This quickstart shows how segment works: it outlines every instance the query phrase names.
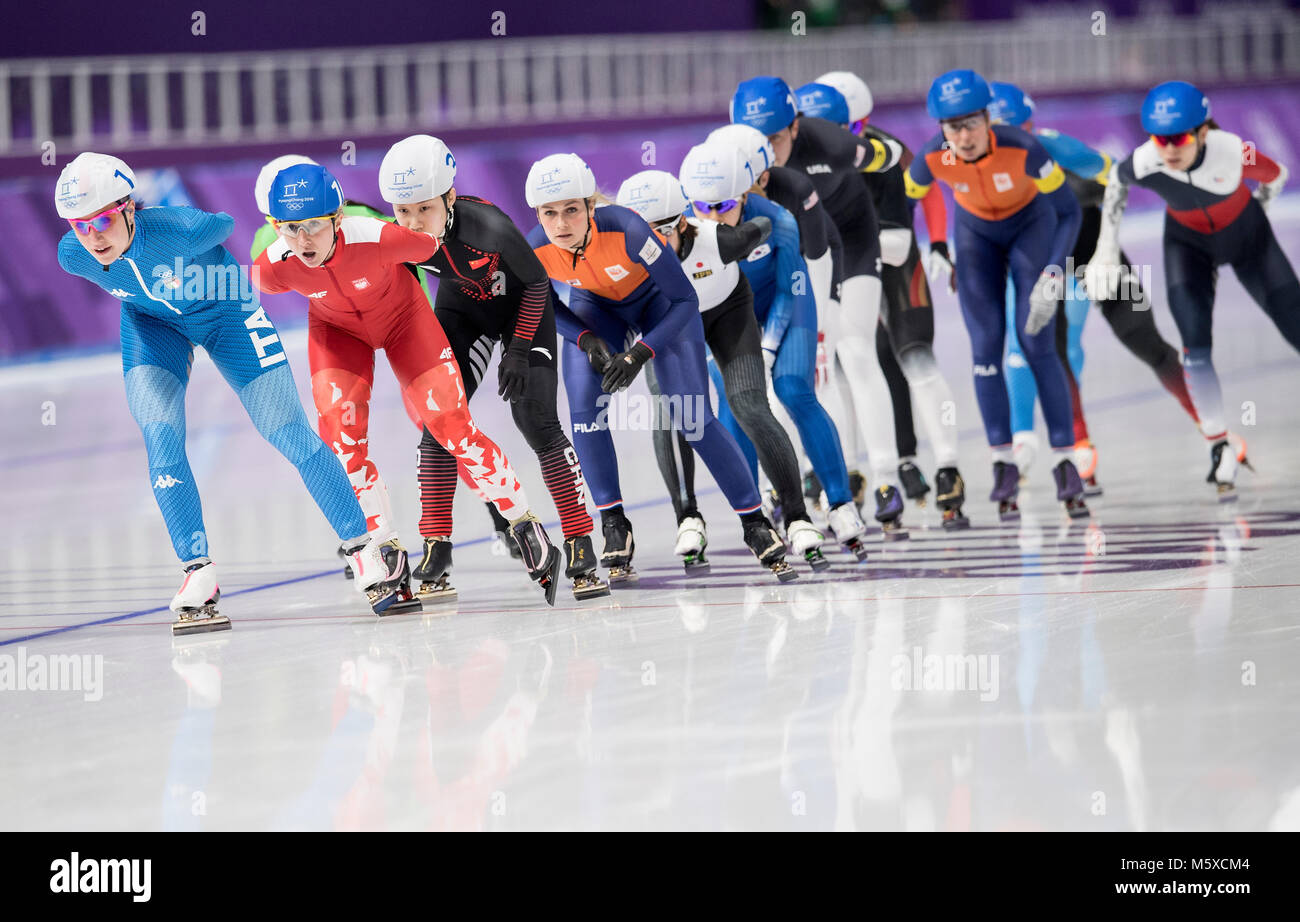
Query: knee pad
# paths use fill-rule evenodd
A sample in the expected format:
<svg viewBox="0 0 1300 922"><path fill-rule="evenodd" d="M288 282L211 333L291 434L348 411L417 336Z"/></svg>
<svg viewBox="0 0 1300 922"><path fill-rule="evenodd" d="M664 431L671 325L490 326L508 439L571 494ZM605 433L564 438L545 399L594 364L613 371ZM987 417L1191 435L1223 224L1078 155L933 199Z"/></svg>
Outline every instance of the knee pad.
<svg viewBox="0 0 1300 922"><path fill-rule="evenodd" d="M897 357L900 366L910 385L924 384L941 375L931 347L921 344L916 344L907 348Z"/></svg>
<svg viewBox="0 0 1300 922"><path fill-rule="evenodd" d="M906 228L890 228L881 231L879 237L882 263L892 266L901 266L905 263L911 247L912 231Z"/></svg>

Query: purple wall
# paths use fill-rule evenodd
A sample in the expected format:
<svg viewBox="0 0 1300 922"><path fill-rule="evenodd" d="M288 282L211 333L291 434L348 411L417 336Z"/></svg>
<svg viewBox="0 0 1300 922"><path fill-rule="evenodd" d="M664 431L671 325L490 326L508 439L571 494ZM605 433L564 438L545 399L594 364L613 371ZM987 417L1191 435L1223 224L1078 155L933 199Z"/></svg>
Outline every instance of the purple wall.
<svg viewBox="0 0 1300 922"><path fill-rule="evenodd" d="M0 360L71 349L116 347L118 302L90 284L62 273L55 256L57 240L68 228L52 208L51 189L54 177L52 167L45 176L0 182L0 206L11 228L21 228L0 251ZM458 190L492 199L527 231L535 223L522 199L522 181L531 162L558 150L579 152L592 165L602 189L613 194L624 177L643 168L643 144L653 142L656 166L675 172L683 156L716 122L603 125L546 133L517 128L463 138L447 136L459 159ZM1300 87L1292 84L1215 91L1213 95L1215 116L1223 126L1255 142L1260 150L1296 168L1300 141ZM262 221L252 201L252 183L263 161L292 147L258 150L255 159L216 164L178 164L177 175L192 204L205 210L229 212L238 222L228 248L245 262L253 233ZM1055 127L1115 154L1124 153L1143 138L1135 115L1141 92L1038 99L1041 125ZM361 151L356 166L339 166L336 147L311 152L336 171L349 197L381 205L375 176L385 143ZM882 106L872 118L916 148L925 142L935 128L919 106ZM266 298L267 309L278 323L301 324L305 316L302 299L292 294ZM1134 190L1131 208L1156 207L1156 199L1141 190ZM172 156L174 162L194 154Z"/></svg>

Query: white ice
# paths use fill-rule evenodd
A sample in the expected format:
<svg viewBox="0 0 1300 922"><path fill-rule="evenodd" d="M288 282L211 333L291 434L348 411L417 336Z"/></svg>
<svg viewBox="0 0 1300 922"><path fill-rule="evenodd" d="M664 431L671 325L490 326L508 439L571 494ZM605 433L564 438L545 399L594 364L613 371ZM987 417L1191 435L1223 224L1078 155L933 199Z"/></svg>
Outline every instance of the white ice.
<svg viewBox="0 0 1300 922"><path fill-rule="evenodd" d="M206 356L197 358L188 403L189 449L233 632L172 641L166 607L181 578L148 484L143 444L126 406L116 355L0 370L4 540L0 561L0 827L7 829L1255 829L1300 827L1300 628L1300 438L1300 360L1225 268L1217 301L1215 357L1232 426L1246 438L1256 472L1241 472L1239 503L1221 508L1206 482L1208 447L1151 373L1121 347L1095 311L1085 333L1084 397L1105 489L1088 524L1069 527L1049 490L1049 467L1041 458L1023 495L1024 522L1000 527L988 502L989 466L970 381L968 340L952 297L938 292L937 353L957 396L971 531L944 534L933 509L907 511L913 540L884 548L876 538L865 565L835 551L829 573L778 586L741 547L738 526L700 466L714 573L691 581L671 557L673 523L646 432L618 432L623 488L636 529L641 586L582 604L563 590L551 611L515 561L491 553L489 518L462 489L457 501L456 606L415 616L377 620L339 574L332 535L287 463L260 439ZM383 361L379 362L371 446L391 490L407 546L418 547L414 432ZM490 385L474 399L475 418L507 449L545 519L555 518L535 462ZM1131 215L1123 236L1135 261L1153 263L1158 326L1178 345L1163 293L1158 215ZM1300 260L1300 199L1279 201L1273 217L1289 257ZM309 407L302 333L288 332L292 364ZM75 689L34 690L47 666Z"/></svg>

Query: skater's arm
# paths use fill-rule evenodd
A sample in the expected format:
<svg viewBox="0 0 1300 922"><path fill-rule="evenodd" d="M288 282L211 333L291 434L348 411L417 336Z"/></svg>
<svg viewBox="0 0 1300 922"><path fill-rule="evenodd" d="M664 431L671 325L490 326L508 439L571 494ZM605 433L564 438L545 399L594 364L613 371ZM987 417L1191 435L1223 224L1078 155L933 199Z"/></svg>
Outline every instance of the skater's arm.
<svg viewBox="0 0 1300 922"><path fill-rule="evenodd" d="M774 355L781 343L789 326L799 299L810 296L807 266L798 249L797 229L792 217L783 210L774 217L771 241L776 257L775 292L773 302L767 314L762 335L762 349Z"/></svg>
<svg viewBox="0 0 1300 922"><path fill-rule="evenodd" d="M586 298L586 294L570 287L567 301L561 297L558 290L551 293L552 301L555 313L557 332L560 337L577 344L580 336L587 328L586 324L575 314L569 305L582 302Z"/></svg>
<svg viewBox="0 0 1300 922"><path fill-rule="evenodd" d="M250 279L256 288L265 293L281 293L291 290L289 286L278 279L278 260L274 263L271 258L278 245L280 249L287 251L287 246L278 240L258 255L249 273Z"/></svg>
<svg viewBox="0 0 1300 922"><path fill-rule="evenodd" d="M771 234L773 224L769 218L759 215L734 227L720 223L717 228L717 241L720 257L724 264L738 261L745 258Z"/></svg>
<svg viewBox="0 0 1300 922"><path fill-rule="evenodd" d="M937 244L946 243L946 234L947 222L946 203L943 197L942 190L935 185L931 185L921 198L920 202L926 225L931 247Z"/></svg>
<svg viewBox="0 0 1300 922"><path fill-rule="evenodd" d="M549 277L533 249L516 226L500 211L495 209L486 216L493 229L492 239L501 256L502 263L525 287L519 300L513 335L516 342L531 344L541 319L551 289Z"/></svg>
<svg viewBox="0 0 1300 922"><path fill-rule="evenodd" d="M180 220L183 237L191 255L201 254L223 243L230 235L234 227L234 219L227 213L209 213L194 208L178 206L172 209Z"/></svg>
<svg viewBox="0 0 1300 922"><path fill-rule="evenodd" d="M1039 193L1045 195L1056 213L1057 221L1049 257L1049 265L1063 267L1067 256L1072 252L1082 218L1082 213L1076 196L1065 180L1064 170L1052 158L1045 147L1030 136L1024 135L1029 142L1025 162L1025 171L1032 180Z"/></svg>
<svg viewBox="0 0 1300 922"><path fill-rule="evenodd" d="M930 140L922 150L919 156L915 157L904 171L905 192L910 199L922 199L930 192L935 180L931 159L943 157L945 143L941 133Z"/></svg>
<svg viewBox="0 0 1300 922"><path fill-rule="evenodd" d="M1247 152L1251 155L1251 161L1243 166L1243 179L1255 180L1258 184L1253 196L1266 208L1281 192L1289 175L1287 169L1258 151L1252 149Z"/></svg>
<svg viewBox="0 0 1300 922"><path fill-rule="evenodd" d="M1101 208L1101 218L1097 244L1095 254L1114 255L1112 261L1119 259L1119 226L1126 208L1129 184L1134 178L1130 158L1119 164L1113 165L1106 179L1106 187Z"/></svg>
<svg viewBox="0 0 1300 922"><path fill-rule="evenodd" d="M801 199L799 207L794 214L798 227L802 256L810 260L823 256L827 251L829 244L825 228L824 208L821 204L816 190L809 181L807 185L807 194Z"/></svg>
<svg viewBox="0 0 1300 922"><path fill-rule="evenodd" d="M699 312L698 298L678 259L671 252L665 258L665 250L647 224L634 212L624 209L629 217L622 224L627 257L646 268L652 282L670 302L669 310L652 329L643 331L642 340L654 353L671 344L678 336L691 316Z"/></svg>
<svg viewBox="0 0 1300 922"><path fill-rule="evenodd" d="M1096 181L1104 184L1112 161L1108 155L1094 149L1078 139L1051 129L1040 129L1033 135L1047 151L1051 158L1063 169L1078 176Z"/></svg>
<svg viewBox="0 0 1300 922"><path fill-rule="evenodd" d="M413 263L418 264L428 262L439 248L439 241L430 234L414 231L393 223L379 222L383 225L380 233L379 242L382 261L387 264ZM358 217L353 220L368 220L364 217Z"/></svg>

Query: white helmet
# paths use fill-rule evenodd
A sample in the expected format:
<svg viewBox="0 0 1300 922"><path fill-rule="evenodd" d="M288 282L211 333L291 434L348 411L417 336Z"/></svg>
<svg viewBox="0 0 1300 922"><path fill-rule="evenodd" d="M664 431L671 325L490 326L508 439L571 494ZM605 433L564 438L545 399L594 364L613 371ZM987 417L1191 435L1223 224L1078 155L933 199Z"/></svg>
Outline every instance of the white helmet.
<svg viewBox="0 0 1300 922"><path fill-rule="evenodd" d="M135 177L131 169L118 157L85 151L65 166L56 184L55 199L57 213L61 218L72 219L93 215L132 194L136 187Z"/></svg>
<svg viewBox="0 0 1300 922"><path fill-rule="evenodd" d="M421 134L408 137L394 144L384 156L379 172L379 185L384 201L395 204L426 201L444 195L453 185L456 173L456 160L443 141L435 137Z"/></svg>
<svg viewBox="0 0 1300 922"><path fill-rule="evenodd" d="M647 223L654 224L663 222L684 212L688 203L677 178L670 173L658 170L646 170L633 175L623 182L618 192L617 203L638 213Z"/></svg>
<svg viewBox="0 0 1300 922"><path fill-rule="evenodd" d="M771 144L763 133L750 125L742 123L736 123L717 128L707 136L707 141L731 144L739 147L744 152L756 178L775 164L775 155Z"/></svg>
<svg viewBox="0 0 1300 922"><path fill-rule="evenodd" d="M596 183L591 169L581 157L572 153L551 154L534 163L530 169L526 180L525 193L527 205L535 208L550 202L589 198L596 194Z"/></svg>
<svg viewBox="0 0 1300 922"><path fill-rule="evenodd" d="M304 164L317 165L315 161L303 155L290 154L275 158L263 166L258 175L255 185L254 193L256 206L261 214L270 215L269 193L275 179L279 172L292 166Z"/></svg>
<svg viewBox="0 0 1300 922"><path fill-rule="evenodd" d="M814 82L828 85L839 91L845 98L848 104L850 121L854 122L868 117L873 109L873 97L866 83L856 74L846 71L834 71L826 73L819 77Z"/></svg>
<svg viewBox="0 0 1300 922"><path fill-rule="evenodd" d="M713 203L739 197L753 186L755 177L747 156L740 148L731 144L707 141L690 149L683 162L680 173L681 186L688 199Z"/></svg>

